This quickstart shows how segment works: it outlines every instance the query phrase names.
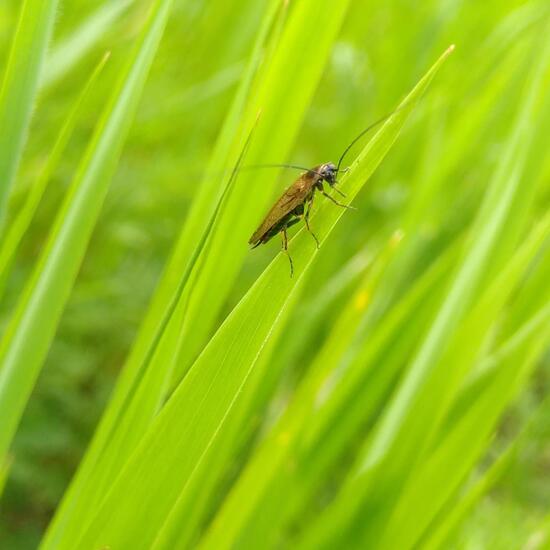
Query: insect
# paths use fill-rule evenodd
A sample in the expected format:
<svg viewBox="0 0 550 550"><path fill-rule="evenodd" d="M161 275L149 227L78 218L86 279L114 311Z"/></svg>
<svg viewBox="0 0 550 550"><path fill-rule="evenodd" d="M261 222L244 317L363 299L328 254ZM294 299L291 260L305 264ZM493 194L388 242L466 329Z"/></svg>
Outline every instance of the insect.
<svg viewBox="0 0 550 550"><path fill-rule="evenodd" d="M289 258L291 278L293 274L293 262L288 250L288 242L287 229L303 219L307 230L312 236L319 249L320 243L310 227L309 218L316 190L337 205L346 208L352 208L348 205L342 204L325 191L323 182L327 182L333 189L336 182L337 168L331 161L305 171L283 194L272 207L260 225L253 234L249 241L253 248L266 243L281 232L283 249ZM337 188L336 191L343 195Z"/></svg>
<svg viewBox="0 0 550 550"><path fill-rule="evenodd" d="M349 205L339 202L325 190L324 183L341 195L345 197L343 193L335 187L337 180L337 175L349 169L339 169L345 156L354 144L370 130L387 119L394 111L369 126L356 136L345 149L340 158L337 165L331 162L324 163L309 169L300 166L283 164L275 165L261 165L265 167L282 167L299 169L305 171L281 196L271 208L259 226L249 239L249 244L254 248L269 241L276 235L280 233L282 237L282 248L289 258L290 266L290 276L293 277L293 262L288 250L288 240L287 229L304 219L306 230L313 236L318 249L320 245L319 241L308 223L316 191L320 193L325 197L338 206L349 209L355 209Z"/></svg>

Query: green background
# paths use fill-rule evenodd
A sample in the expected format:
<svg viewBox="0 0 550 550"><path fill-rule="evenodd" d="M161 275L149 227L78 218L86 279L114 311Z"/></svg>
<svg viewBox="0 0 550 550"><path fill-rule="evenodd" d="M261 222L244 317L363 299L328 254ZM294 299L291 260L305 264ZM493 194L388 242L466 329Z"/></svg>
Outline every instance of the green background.
<svg viewBox="0 0 550 550"><path fill-rule="evenodd" d="M547 2L431 0L422 2L353 0L333 44L288 158L265 158L265 162L291 162L308 166L336 158L362 128L392 110L451 42L457 47L387 157L355 201L358 211L345 214L321 249L271 358L277 372L284 370L277 394L281 403L298 383L370 264L395 234L406 230L408 206L429 180L428 205L412 230L419 244L400 284L412 283L471 223L502 154L534 60L534 43L546 32ZM36 548L91 438L191 204L203 182L213 147L242 76L268 2L255 0L175 1L112 183L46 361L27 406L11 450L13 460L0 506L0 547L5 548ZM111 57L87 99L74 132L19 249L0 303L0 326L4 328L32 269L101 111L121 72L147 12L148 2L135 1L106 16L99 30L81 27L114 2L62 1L56 15L55 29L19 173L10 198L8 222L15 216L42 168L66 116L100 57L109 49ZM550 480L550 416L542 414L536 418L509 465L489 494L479 501L452 540L462 548L512 549L548 535ZM550 387L549 357L543 353L533 376L507 410L481 466L491 461L529 420ZM528 218L536 221L549 209L550 167L547 145L550 95L546 92L546 103L538 99L535 119L529 122L534 142L525 172L540 182ZM280 241L276 240L247 254L208 333L212 334L279 251ZM21 2L6 0L0 4L0 68L5 66ZM328 30L304 25L303 38L314 43ZM294 171L279 171L274 196L293 180ZM265 170L248 179L250 195L264 184ZM73 49L78 55L73 63L62 55ZM549 91L550 73L546 66L543 89ZM288 123L284 108L278 114L280 126ZM63 52L68 37L77 40ZM250 214L259 223L262 210Z"/></svg>

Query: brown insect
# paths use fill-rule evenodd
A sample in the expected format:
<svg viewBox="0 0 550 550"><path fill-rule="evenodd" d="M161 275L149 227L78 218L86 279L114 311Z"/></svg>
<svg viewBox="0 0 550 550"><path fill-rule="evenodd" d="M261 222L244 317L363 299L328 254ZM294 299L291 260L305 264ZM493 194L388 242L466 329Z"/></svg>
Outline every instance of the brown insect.
<svg viewBox="0 0 550 550"><path fill-rule="evenodd" d="M309 218L315 194L317 190L337 205L346 208L352 208L339 202L326 192L323 186L323 182L327 182L333 189L336 182L337 166L330 162L307 170L288 188L272 207L260 225L251 237L249 243L254 248L267 242L277 234L281 232L283 249L288 256L290 264L291 276L293 275L293 263L288 250L288 242L287 229L297 223L303 218L307 231L311 234L319 248L320 244L316 236L311 230L309 223Z"/></svg>
<svg viewBox="0 0 550 550"><path fill-rule="evenodd" d="M316 191L318 191L335 204L344 208L353 209L353 207L339 202L326 192L323 183L327 183L329 187L345 197L345 195L335 187L338 173L347 171L348 169L340 170L343 159L352 146L365 134L370 130L387 119L391 115L387 115L369 126L353 139L343 152L337 165L331 162L325 163L309 169L298 166L281 164L263 165L256 167L282 167L306 170L282 195L271 208L260 225L249 239L249 244L254 248L267 242L280 232L282 236L282 248L289 258L291 278L293 274L293 263L288 250L288 242L287 229L303 219L307 230L311 234L319 249L320 243L310 227L309 218Z"/></svg>

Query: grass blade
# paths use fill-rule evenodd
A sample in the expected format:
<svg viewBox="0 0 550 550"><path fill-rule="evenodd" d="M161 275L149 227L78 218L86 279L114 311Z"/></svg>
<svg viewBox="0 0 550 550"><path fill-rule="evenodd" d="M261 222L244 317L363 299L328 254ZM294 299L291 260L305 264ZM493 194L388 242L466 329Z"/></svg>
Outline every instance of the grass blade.
<svg viewBox="0 0 550 550"><path fill-rule="evenodd" d="M68 36L53 46L46 63L47 70L43 71L41 82L41 86L46 89L52 87L60 81L97 43L106 32L127 9L133 0L120 0L113 2L109 2L102 5L79 27Z"/></svg>
<svg viewBox="0 0 550 550"><path fill-rule="evenodd" d="M260 109L262 113L262 120L247 158L251 165L286 159L303 120L348 6L348 0L335 4L326 0L319 1L307 0L292 6L273 57L265 66L254 90L254 94L242 117L248 127ZM199 354L212 331L220 310L246 256L249 252L246 242L258 220L258 212L265 210L272 198L278 174L266 171L260 175L244 171L237 183L236 191L203 259L200 278L190 299L189 310L184 321L180 358L174 379L179 380ZM195 211L183 230L175 255L185 259L192 241ZM323 32L313 41L304 32L304 28L323 28ZM212 203L212 196L205 195L199 198L202 210L206 202ZM286 114L281 125L281 113ZM225 168L225 160L219 168Z"/></svg>
<svg viewBox="0 0 550 550"><path fill-rule="evenodd" d="M40 76L46 52L52 33L58 0L25 0L22 5L16 33L14 38L0 95L0 166L0 230L3 224L7 200L17 172L33 110Z"/></svg>
<svg viewBox="0 0 550 550"><path fill-rule="evenodd" d="M73 540L85 521L86 514L90 514L104 495L106 488L112 481L112 476L120 470L165 400L171 378L181 326L181 315L186 306L186 299L182 300L171 318L148 368L143 367L149 360L150 350L156 347L155 341L174 295L181 293L175 288L187 283L196 262L196 254L202 251L202 246L196 247L197 235L204 235L209 223L213 223L213 206L220 203L220 189L211 186L218 180L211 180L208 186L201 186L202 191L207 187L216 195L213 202L207 202L208 210L201 210L200 224L194 226L194 248L187 250L188 255L182 257L176 254L169 263L166 272L144 322L136 343L121 375L113 395L84 459L63 500L49 529L48 540L59 541L60 529L67 541ZM278 10L278 2L273 2L272 7L266 14L258 34L248 66L213 154L212 165L217 166L225 159L234 140L243 107L250 93L250 88L257 71L269 32Z"/></svg>
<svg viewBox="0 0 550 550"><path fill-rule="evenodd" d="M222 532L230 533L243 547L256 547L264 541L276 546L276 537L283 537L288 525L303 512L316 489L329 475L330 468L341 454L346 443L376 410L387 391L387 387L396 376L398 361L390 362L387 348L391 346L393 334L414 323L420 323L417 313L436 287L441 285L456 253L442 258L420 278L413 287L369 336L370 352L367 357L364 353L358 363L374 366L381 355L386 359L385 368L369 377L365 372L359 373L357 368L346 371L346 385L341 382L337 387L340 391L334 400L336 390L325 399L320 399L340 365L331 355L335 346L346 332L353 332L358 305L365 302L365 291L372 283L370 276L359 288L335 323L334 328L280 420L269 432L256 450L219 511L212 529L220 537ZM356 396L358 388L364 395Z"/></svg>
<svg viewBox="0 0 550 550"><path fill-rule="evenodd" d="M321 540L326 544L343 529L344 524L349 525L361 510L369 519L358 529L365 538L360 540L368 546L379 538L400 487L413 470L412 466L423 451L448 404L449 394L457 383L441 358L456 330L471 304L475 291L481 287L492 255L505 244L500 239L500 232L519 201L520 185L533 185L533 180L523 181L521 177L532 133L530 122L534 116L537 97L541 90L542 76L548 60L549 49L541 53L537 43L534 52L538 58L525 88L524 98L505 150L472 230L471 242L447 295L428 333L410 366L406 377L391 400L371 439L367 444L345 488L316 523L317 531L311 530L313 538L306 540L305 545L314 545ZM509 234L507 244L515 243L515 235ZM362 508L368 500L368 511ZM446 386L447 377L453 383Z"/></svg>
<svg viewBox="0 0 550 550"><path fill-rule="evenodd" d="M66 539L70 541L78 537L78 532L72 532L73 528L83 532L87 517L84 510L90 510L88 517L100 501L111 480L124 463L124 458L130 455L147 423L144 419L150 422L158 406L157 402L163 394L154 392L151 397L149 379L156 375L152 367L154 359L169 323L173 317L180 302L186 302L183 293L195 267L201 252L208 240L237 178L237 174L250 143L254 129L253 127L245 143L213 214L198 242L189 263L156 331L151 345L134 379L134 386L126 395L126 401L118 410L118 416L112 416L111 432L105 436L108 446L104 452L105 458L97 463L94 471L79 488L80 497L70 510L70 513L60 514L64 526L62 536L56 538L56 547L61 547ZM54 535L56 526L60 520L56 520L50 533L50 538ZM151 409L149 405L152 400L156 405ZM140 429L135 429L136 423Z"/></svg>
<svg viewBox="0 0 550 550"><path fill-rule="evenodd" d="M125 72L106 109L78 171L71 190L56 221L51 236L0 345L0 356L2 363L0 374L0 408L6 412L6 420L0 428L0 456L5 455L53 337L65 303L69 294L91 233L98 215L141 92L167 19L170 1L156 1L151 16Z"/></svg>
<svg viewBox="0 0 550 550"><path fill-rule="evenodd" d="M81 107L101 72L109 56L107 53L93 72L72 109L53 147L47 163L38 179L32 187L24 204L14 220L9 225L5 236L0 245L0 296L1 298L11 266L20 243L30 224L41 199L52 176L55 171L76 126Z"/></svg>
<svg viewBox="0 0 550 550"><path fill-rule="evenodd" d="M471 488L446 508L426 534L422 544L422 548L431 549L442 548L453 532L479 500L485 495L501 476L516 452L518 447L524 443L533 424L537 422L547 414L549 402L547 398L533 414L528 424L509 446ZM524 360L528 353L529 343L536 344L538 332L538 339L548 338L548 328L544 329L543 323L548 324L549 318L548 313L541 312L523 328L514 339L518 342L509 342L489 358L496 370L500 370L505 362L514 354ZM492 398L491 385L486 388L485 394L480 395L478 401ZM476 408L469 411L465 416L465 418L478 411L480 405L476 402ZM453 437L446 437L446 443L452 442ZM430 460L430 467L434 466L435 460ZM438 449L437 455L443 454ZM463 441L461 450L465 448ZM515 365L517 371L519 363ZM495 378L500 377L500 372ZM427 464L425 470L429 469ZM521 350L521 355L517 352ZM460 425L454 429L459 429Z"/></svg>
<svg viewBox="0 0 550 550"><path fill-rule="evenodd" d="M487 435L493 427L510 398L510 390L515 387L509 375L504 382L495 380L486 389L487 399L478 395L457 423L467 425L468 429L462 432L462 439L454 440L454 430L448 426L438 437L443 441L435 453L439 457L433 459L438 466L431 466L431 456L420 469L411 485L401 497L381 542L388 548L396 547L407 548L414 544L415 539L436 513L437 508L458 484L484 449ZM462 370L469 362L474 363L487 333L504 302L517 287L519 281L550 231L550 217L528 236L521 248L511 260L480 302L472 311L451 348L445 362L449 371ZM538 323L539 332L535 342L540 349L540 327L545 328L545 316ZM443 451L447 437L453 441L452 450ZM483 398L486 402L481 408L485 413L479 416L479 402ZM452 362L461 362L467 364L457 368ZM418 510L413 516L408 512L412 509ZM458 353L466 347L467 353ZM468 451L457 452L461 448Z"/></svg>
<svg viewBox="0 0 550 550"><path fill-rule="evenodd" d="M303 278L304 272L312 262L315 252L306 234L302 231L291 242L296 267L295 278L289 279L287 258L280 254L230 315L161 411L109 492L79 545L83 548L91 548L104 543L117 546L149 545L154 538L169 512L198 471L203 475L202 464L209 461L213 453L226 453L216 445L220 432L228 429L227 422L243 420L232 416L233 409L247 388L248 380L261 374L256 368L261 363L262 355L270 348ZM401 104L401 108L387 120L353 164L342 185L349 197L354 197L396 140L407 117L450 51L450 49L433 67ZM319 239L323 241L344 213L332 205L323 205L333 208L321 208L317 221ZM127 529L128 522L141 525L139 533ZM231 543L228 537L221 542L223 547ZM237 429L234 423L230 429Z"/></svg>

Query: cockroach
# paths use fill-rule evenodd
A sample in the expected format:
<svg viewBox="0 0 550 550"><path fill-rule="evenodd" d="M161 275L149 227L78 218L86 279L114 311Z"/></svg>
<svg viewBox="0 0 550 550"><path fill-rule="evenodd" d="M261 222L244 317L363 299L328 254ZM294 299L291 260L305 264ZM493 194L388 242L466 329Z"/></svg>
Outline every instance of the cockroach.
<svg viewBox="0 0 550 550"><path fill-rule="evenodd" d="M309 218L316 191L320 193L336 205L348 209L355 209L349 205L339 202L326 191L322 183L326 182L330 188L345 197L343 193L335 187L337 183L337 175L348 170L340 168L345 156L356 142L369 131L395 113L395 111L370 125L356 136L345 149L340 158L337 165L331 162L324 163L309 169L299 166L287 164L258 165L257 167L278 167L299 169L304 171L273 205L259 226L249 239L249 244L254 248L269 241L277 234L281 233L283 251L287 254L290 264L290 275L293 276L293 262L288 250L288 242L287 229L303 219L307 230L312 236L318 248L320 247L319 241L311 229L309 222Z"/></svg>

